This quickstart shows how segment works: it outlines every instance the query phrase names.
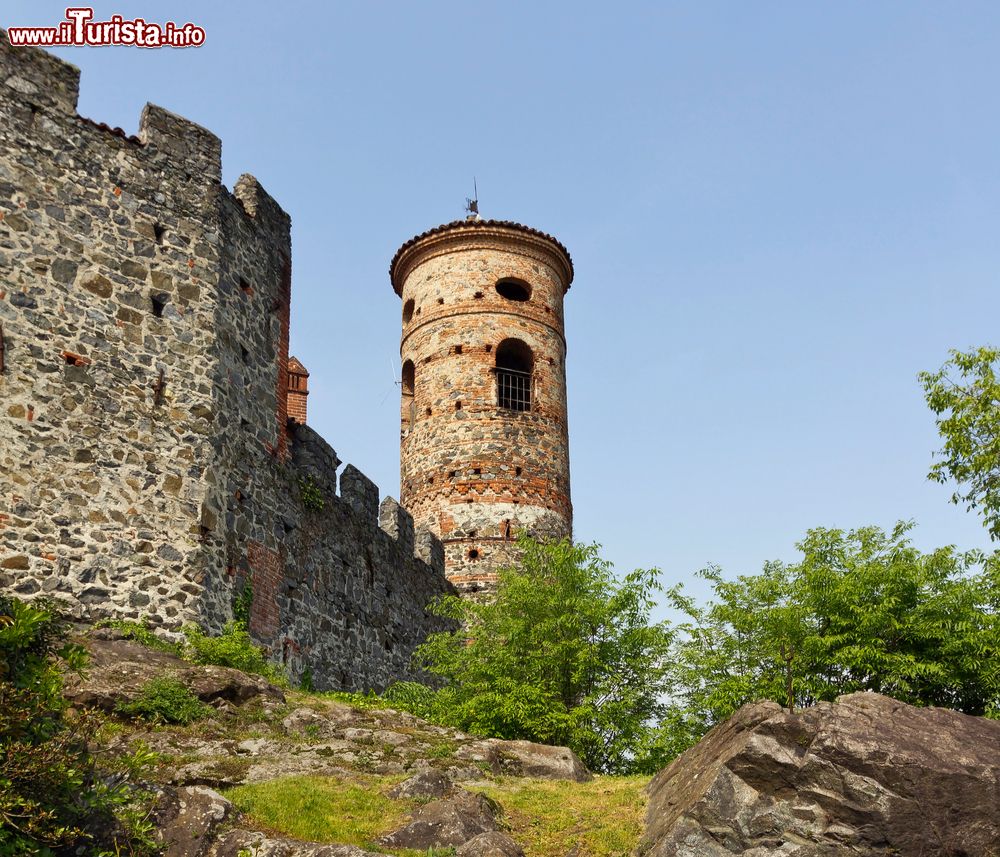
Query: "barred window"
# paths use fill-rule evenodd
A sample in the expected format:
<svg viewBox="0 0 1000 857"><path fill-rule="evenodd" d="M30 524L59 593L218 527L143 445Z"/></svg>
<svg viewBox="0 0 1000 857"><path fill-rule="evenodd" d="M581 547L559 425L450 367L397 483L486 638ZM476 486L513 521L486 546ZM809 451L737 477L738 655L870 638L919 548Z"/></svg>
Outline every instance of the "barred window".
<svg viewBox="0 0 1000 857"><path fill-rule="evenodd" d="M496 370L498 403L500 407L516 411L531 411L531 378L533 366L533 356L531 350L523 341L515 339L503 340L496 350Z"/></svg>

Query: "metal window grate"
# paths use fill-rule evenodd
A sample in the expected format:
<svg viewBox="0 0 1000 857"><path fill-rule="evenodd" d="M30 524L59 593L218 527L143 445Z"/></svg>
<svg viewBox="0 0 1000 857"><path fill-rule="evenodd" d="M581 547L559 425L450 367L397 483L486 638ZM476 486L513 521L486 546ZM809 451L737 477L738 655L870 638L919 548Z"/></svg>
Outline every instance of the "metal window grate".
<svg viewBox="0 0 1000 857"><path fill-rule="evenodd" d="M531 378L530 373L498 367L496 371L498 394L498 403L500 407L516 411L529 411L531 404Z"/></svg>

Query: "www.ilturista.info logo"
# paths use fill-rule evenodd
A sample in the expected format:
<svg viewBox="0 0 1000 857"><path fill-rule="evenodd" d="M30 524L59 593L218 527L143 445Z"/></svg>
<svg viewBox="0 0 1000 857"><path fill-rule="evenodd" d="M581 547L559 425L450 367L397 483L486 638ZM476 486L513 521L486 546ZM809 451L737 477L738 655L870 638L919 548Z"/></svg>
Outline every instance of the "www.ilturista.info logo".
<svg viewBox="0 0 1000 857"><path fill-rule="evenodd" d="M73 46L133 46L149 48L172 47L180 48L201 46L205 40L205 29L190 23L179 25L169 21L160 24L149 22L141 18L126 20L120 15L113 15L109 21L93 21L94 11L89 7L74 7L65 9L65 20L53 27L8 27L8 38L12 46L35 46L50 47Z"/></svg>

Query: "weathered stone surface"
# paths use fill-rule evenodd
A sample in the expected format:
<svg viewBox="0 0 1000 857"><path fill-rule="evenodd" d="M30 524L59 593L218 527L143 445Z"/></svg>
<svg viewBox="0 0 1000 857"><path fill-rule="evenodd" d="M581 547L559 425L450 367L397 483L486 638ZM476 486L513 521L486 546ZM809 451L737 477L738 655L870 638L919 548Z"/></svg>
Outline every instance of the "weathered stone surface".
<svg viewBox="0 0 1000 857"><path fill-rule="evenodd" d="M432 770L419 773L397 785L388 792L388 796L394 799L403 799L427 797L439 798L451 791L453 787L450 779L438 771Z"/></svg>
<svg viewBox="0 0 1000 857"><path fill-rule="evenodd" d="M578 756L568 748L538 744L533 742L495 739L487 739L463 745L456 752L456 757L486 763L493 773L514 776L522 776L543 779L570 780L578 782L587 782L593 777Z"/></svg>
<svg viewBox="0 0 1000 857"><path fill-rule="evenodd" d="M260 833L243 830L233 830L220 837L209 853L211 857L244 857L248 854L258 857L388 857L380 852L370 852L355 846L311 843L281 838L270 838Z"/></svg>
<svg viewBox="0 0 1000 857"><path fill-rule="evenodd" d="M460 846L481 833L496 831L499 808L496 803L482 795L461 791L453 796L427 804L416 811L411 821L401 828L380 838L378 845L389 848L407 848L424 849L433 847Z"/></svg>
<svg viewBox="0 0 1000 857"><path fill-rule="evenodd" d="M134 700L148 681L170 675L182 682L206 703L222 700L239 705L256 698L268 698L278 701L284 701L283 691L258 676L252 676L237 670L215 666L195 666L171 654L150 649L132 641L89 639L86 643L90 658L87 670L81 675L71 674L66 679L65 696L75 704L98 708L109 712L114 711L118 704Z"/></svg>
<svg viewBox="0 0 1000 857"><path fill-rule="evenodd" d="M312 709L301 707L292 711L282 722L282 726L286 734L306 737L313 739L328 738L338 733L339 729L338 722Z"/></svg>
<svg viewBox="0 0 1000 857"><path fill-rule="evenodd" d="M197 786L166 790L158 800L155 820L158 835L165 848L165 857L201 857L209 853L215 835L219 828L237 815L235 808L225 797L208 788Z"/></svg>
<svg viewBox="0 0 1000 857"><path fill-rule="evenodd" d="M524 851L512 838L502 832L489 832L478 835L461 846L456 852L455 857L524 857Z"/></svg>
<svg viewBox="0 0 1000 857"><path fill-rule="evenodd" d="M648 825L641 845L648 857L765 857L778 854L799 857L833 857L843 855L922 857L929 855L994 855L1000 847L1000 723L938 708L916 708L876 694L857 693L792 714L769 702L745 706L656 776L649 787Z"/></svg>

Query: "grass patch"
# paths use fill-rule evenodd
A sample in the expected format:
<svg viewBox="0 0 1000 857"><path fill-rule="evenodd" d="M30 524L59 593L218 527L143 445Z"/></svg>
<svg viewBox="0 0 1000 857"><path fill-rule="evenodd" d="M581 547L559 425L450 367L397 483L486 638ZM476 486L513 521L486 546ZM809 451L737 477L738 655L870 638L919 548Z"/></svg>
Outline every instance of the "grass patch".
<svg viewBox="0 0 1000 857"><path fill-rule="evenodd" d="M571 852L581 857L626 857L633 853L642 832L646 803L646 777L600 777L589 783L505 779L488 788L476 789L501 803L510 834L524 849L528 857L562 857ZM385 851L374 844L379 835L401 826L418 802L389 800L383 792L400 777L364 777L354 781L312 776L299 776L263 783L240 786L227 791L226 796L261 828L303 840L355 845L367 849ZM426 852L402 850L389 853L426 857ZM449 854L451 849L438 849L437 855Z"/></svg>
<svg viewBox="0 0 1000 857"><path fill-rule="evenodd" d="M327 699L348 704L355 708L365 710L384 710L392 707L382 698L373 692L365 694L348 691L320 691L309 693L312 697L320 699Z"/></svg>
<svg viewBox="0 0 1000 857"><path fill-rule="evenodd" d="M433 746L426 754L427 758L432 759L447 759L453 757L458 747L454 743L448 742L443 742Z"/></svg>
<svg viewBox="0 0 1000 857"><path fill-rule="evenodd" d="M588 783L557 781L506 779L494 786L477 790L499 802L505 809L505 820L510 827L510 834L524 849L527 857L562 857L571 851L579 857L628 857L636 847L642 831L646 805L645 787L649 781L649 777L600 777Z"/></svg>
<svg viewBox="0 0 1000 857"><path fill-rule="evenodd" d="M378 836L402 825L413 806L412 802L391 800L380 791L381 782L375 778L368 782L349 782L335 778L308 776L297 776L262 783L240 786L226 792L227 798L263 828L304 840L352 845L372 849Z"/></svg>

